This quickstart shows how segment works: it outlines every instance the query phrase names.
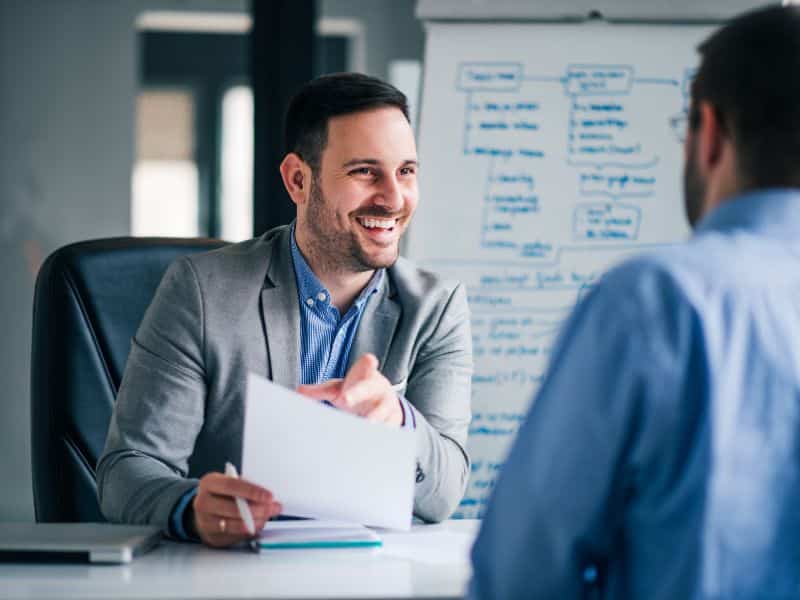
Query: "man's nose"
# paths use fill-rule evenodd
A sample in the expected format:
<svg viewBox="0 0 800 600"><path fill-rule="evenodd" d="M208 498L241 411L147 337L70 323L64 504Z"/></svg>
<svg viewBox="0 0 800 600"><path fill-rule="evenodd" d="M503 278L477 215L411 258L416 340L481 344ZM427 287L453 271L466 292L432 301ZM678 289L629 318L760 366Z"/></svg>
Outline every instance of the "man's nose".
<svg viewBox="0 0 800 600"><path fill-rule="evenodd" d="M399 182L396 177L385 177L383 183L382 188L376 200L376 204L383 207L389 211L394 212L402 210L405 202L403 194L403 190Z"/></svg>

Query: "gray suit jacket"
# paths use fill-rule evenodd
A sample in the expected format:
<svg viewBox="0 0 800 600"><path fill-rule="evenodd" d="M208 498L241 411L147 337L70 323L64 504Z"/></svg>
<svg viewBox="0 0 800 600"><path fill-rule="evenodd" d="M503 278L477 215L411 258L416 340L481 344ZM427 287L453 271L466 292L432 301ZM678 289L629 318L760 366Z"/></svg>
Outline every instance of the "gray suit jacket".
<svg viewBox="0 0 800 600"><path fill-rule="evenodd" d="M245 386L247 372L254 372L293 389L300 381L300 317L288 226L271 230L259 238L206 253L181 258L169 267L132 343L104 449L96 470L102 513L112 522L158 525L167 530L170 513L181 496L209 471L221 471L226 459L240 466ZM462 497L470 471L465 445L470 417L470 387L472 363L468 308L463 285L442 283L438 278L400 258L384 278L382 289L368 302L353 343L351 361L369 351L378 357L382 373L394 384L405 382L404 393L412 407L416 421L418 471L416 475L414 513L425 520L436 521L449 517Z"/></svg>

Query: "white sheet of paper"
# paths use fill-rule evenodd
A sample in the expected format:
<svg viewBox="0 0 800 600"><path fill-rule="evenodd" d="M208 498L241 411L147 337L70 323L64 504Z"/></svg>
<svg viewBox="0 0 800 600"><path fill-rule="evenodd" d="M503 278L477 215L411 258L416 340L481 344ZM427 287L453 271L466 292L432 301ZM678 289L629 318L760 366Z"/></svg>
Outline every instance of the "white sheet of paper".
<svg viewBox="0 0 800 600"><path fill-rule="evenodd" d="M410 529L412 518L415 465L415 433L351 415L282 387L251 373L248 377L243 440L242 476L270 490L282 505L284 514L321 519L347 521L364 525L402 530Z"/></svg>

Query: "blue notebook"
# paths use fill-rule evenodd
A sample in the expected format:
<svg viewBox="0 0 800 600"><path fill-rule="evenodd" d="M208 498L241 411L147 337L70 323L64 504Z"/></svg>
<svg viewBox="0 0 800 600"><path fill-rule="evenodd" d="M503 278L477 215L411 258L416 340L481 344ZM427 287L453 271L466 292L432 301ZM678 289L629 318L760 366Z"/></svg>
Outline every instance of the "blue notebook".
<svg viewBox="0 0 800 600"><path fill-rule="evenodd" d="M380 547L382 542L379 536L372 530L362 525L335 521L317 520L301 520L270 521L265 526L254 546L261 550L300 549L350 548L365 547Z"/></svg>

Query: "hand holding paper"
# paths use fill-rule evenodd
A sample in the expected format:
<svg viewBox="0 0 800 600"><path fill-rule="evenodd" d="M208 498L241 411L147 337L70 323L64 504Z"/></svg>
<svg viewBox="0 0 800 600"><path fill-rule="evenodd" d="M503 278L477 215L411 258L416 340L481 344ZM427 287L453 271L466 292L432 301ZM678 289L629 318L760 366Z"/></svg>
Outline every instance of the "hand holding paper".
<svg viewBox="0 0 800 600"><path fill-rule="evenodd" d="M251 373L248 379L243 445L242 476L270 490L281 502L284 514L321 519L329 519L404 530L410 529L412 516L415 466L415 437L413 432L370 421L318 403Z"/></svg>

